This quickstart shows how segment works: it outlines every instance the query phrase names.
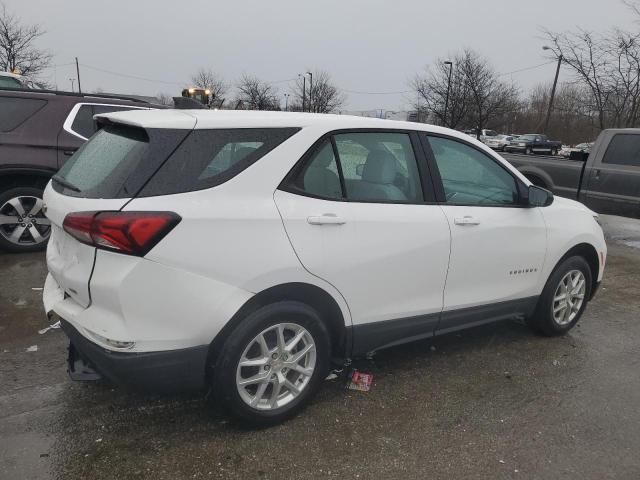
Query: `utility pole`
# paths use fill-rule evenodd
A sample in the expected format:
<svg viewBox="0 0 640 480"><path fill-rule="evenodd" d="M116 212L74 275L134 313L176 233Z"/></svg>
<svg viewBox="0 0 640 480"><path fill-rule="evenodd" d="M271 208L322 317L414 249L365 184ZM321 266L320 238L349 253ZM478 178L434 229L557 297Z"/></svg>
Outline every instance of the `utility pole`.
<svg viewBox="0 0 640 480"><path fill-rule="evenodd" d="M76 69L77 75L78 89L78 93L82 93L81 89L80 76L79 68L78 57L75 57Z"/></svg>
<svg viewBox="0 0 640 480"><path fill-rule="evenodd" d="M310 71L305 73L308 74L310 78L310 82L309 99L309 112L313 112L314 107L313 102L313 75Z"/></svg>
<svg viewBox="0 0 640 480"><path fill-rule="evenodd" d="M554 80L545 121L544 128L544 133L548 135L548 127L553 106L554 99L560 70L561 64L563 60L563 56L561 53L558 57L557 66ZM553 50L547 46L543 46L543 50Z"/></svg>
<svg viewBox="0 0 640 480"><path fill-rule="evenodd" d="M302 102L302 112L305 112L306 110L306 75L298 74L299 78L301 76L303 79L303 83Z"/></svg>
<svg viewBox="0 0 640 480"><path fill-rule="evenodd" d="M444 64L449 66L448 82L447 89L445 104L445 107L443 117L443 126L447 126L446 120L447 116L449 100L451 83L452 70L453 62L449 61L445 61Z"/></svg>

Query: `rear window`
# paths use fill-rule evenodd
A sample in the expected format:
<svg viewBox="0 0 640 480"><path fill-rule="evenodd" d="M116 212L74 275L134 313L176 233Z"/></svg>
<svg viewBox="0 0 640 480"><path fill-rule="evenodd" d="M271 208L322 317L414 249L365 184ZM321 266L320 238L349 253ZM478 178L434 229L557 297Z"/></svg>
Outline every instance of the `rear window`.
<svg viewBox="0 0 640 480"><path fill-rule="evenodd" d="M298 128L273 128L251 129L240 129L194 130L163 165L141 192L139 196L152 196L179 193L209 188L227 181L251 165L297 132Z"/></svg>
<svg viewBox="0 0 640 480"><path fill-rule="evenodd" d="M7 132L12 131L45 106L47 102L46 100L25 98L5 97L0 97L0 132Z"/></svg>
<svg viewBox="0 0 640 480"><path fill-rule="evenodd" d="M87 198L129 198L135 195L188 134L189 130L147 129L116 125L110 125L99 131L66 162L56 176L65 182L52 182L53 188L66 195Z"/></svg>
<svg viewBox="0 0 640 480"><path fill-rule="evenodd" d="M603 158L602 163L611 164L636 166L640 166L640 135L630 134L616 134L612 139Z"/></svg>
<svg viewBox="0 0 640 480"><path fill-rule="evenodd" d="M0 76L0 88L24 88L21 82L18 80L12 77L2 76Z"/></svg>

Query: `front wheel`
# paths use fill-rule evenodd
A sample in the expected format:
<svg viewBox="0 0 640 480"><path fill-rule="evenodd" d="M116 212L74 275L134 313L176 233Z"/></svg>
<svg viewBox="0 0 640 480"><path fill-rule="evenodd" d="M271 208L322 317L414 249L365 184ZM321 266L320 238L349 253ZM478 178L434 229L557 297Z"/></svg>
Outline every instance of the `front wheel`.
<svg viewBox="0 0 640 480"><path fill-rule="evenodd" d="M555 336L564 334L574 327L579 320L585 309L591 294L592 274L590 267L583 257L573 256L562 261L550 276L539 300L534 315L527 320L530 326L539 332L547 336Z"/></svg>
<svg viewBox="0 0 640 480"><path fill-rule="evenodd" d="M280 302L260 308L246 317L226 340L217 363L214 368L212 388L216 397L236 417L243 422L259 426L266 426L279 423L297 414L309 401L329 371L331 353L329 335L318 313L307 305L297 302Z"/></svg>

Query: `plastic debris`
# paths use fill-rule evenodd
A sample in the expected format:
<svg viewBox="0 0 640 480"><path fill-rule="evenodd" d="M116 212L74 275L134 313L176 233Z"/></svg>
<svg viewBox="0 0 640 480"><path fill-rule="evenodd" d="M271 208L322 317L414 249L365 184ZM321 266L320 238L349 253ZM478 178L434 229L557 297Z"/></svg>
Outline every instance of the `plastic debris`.
<svg viewBox="0 0 640 480"><path fill-rule="evenodd" d="M330 373L325 379L326 380L333 380L339 377L338 376L338 375L334 373Z"/></svg>
<svg viewBox="0 0 640 480"><path fill-rule="evenodd" d="M436 347L432 345L430 347L430 351L436 351Z"/></svg>
<svg viewBox="0 0 640 480"><path fill-rule="evenodd" d="M42 335L43 334L50 330L57 329L61 328L60 321L57 322L45 328L38 331L38 333Z"/></svg>
<svg viewBox="0 0 640 480"><path fill-rule="evenodd" d="M351 390L356 390L366 392L370 390L373 383L373 374L361 372L357 370L353 370L351 374L350 381L346 387Z"/></svg>
<svg viewBox="0 0 640 480"><path fill-rule="evenodd" d="M38 350L38 346L36 345L31 345L33 346L29 346L26 350L26 352L37 352Z"/></svg>
<svg viewBox="0 0 640 480"><path fill-rule="evenodd" d="M499 463L503 464L506 462L503 460L499 460Z"/></svg>
<svg viewBox="0 0 640 480"><path fill-rule="evenodd" d="M41 291L44 289L41 287L32 287L32 290L35 291Z"/></svg>
<svg viewBox="0 0 640 480"><path fill-rule="evenodd" d="M555 366L559 366L560 364L560 362L556 359L553 360L553 365Z"/></svg>

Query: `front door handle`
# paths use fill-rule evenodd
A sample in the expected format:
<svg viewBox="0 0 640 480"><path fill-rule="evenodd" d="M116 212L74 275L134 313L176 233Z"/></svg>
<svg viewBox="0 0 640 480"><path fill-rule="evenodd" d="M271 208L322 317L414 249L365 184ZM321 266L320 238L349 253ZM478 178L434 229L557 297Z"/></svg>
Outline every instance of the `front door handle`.
<svg viewBox="0 0 640 480"><path fill-rule="evenodd" d="M312 225L342 225L346 223L346 220L334 214L324 214L320 216L311 216L307 218L307 222Z"/></svg>
<svg viewBox="0 0 640 480"><path fill-rule="evenodd" d="M64 150L63 153L66 156L72 156L75 152L75 150Z"/></svg>
<svg viewBox="0 0 640 480"><path fill-rule="evenodd" d="M463 216L465 217L460 217L454 218L454 222L456 225L467 226L473 226L478 225L480 224L479 220L478 220L471 216Z"/></svg>

